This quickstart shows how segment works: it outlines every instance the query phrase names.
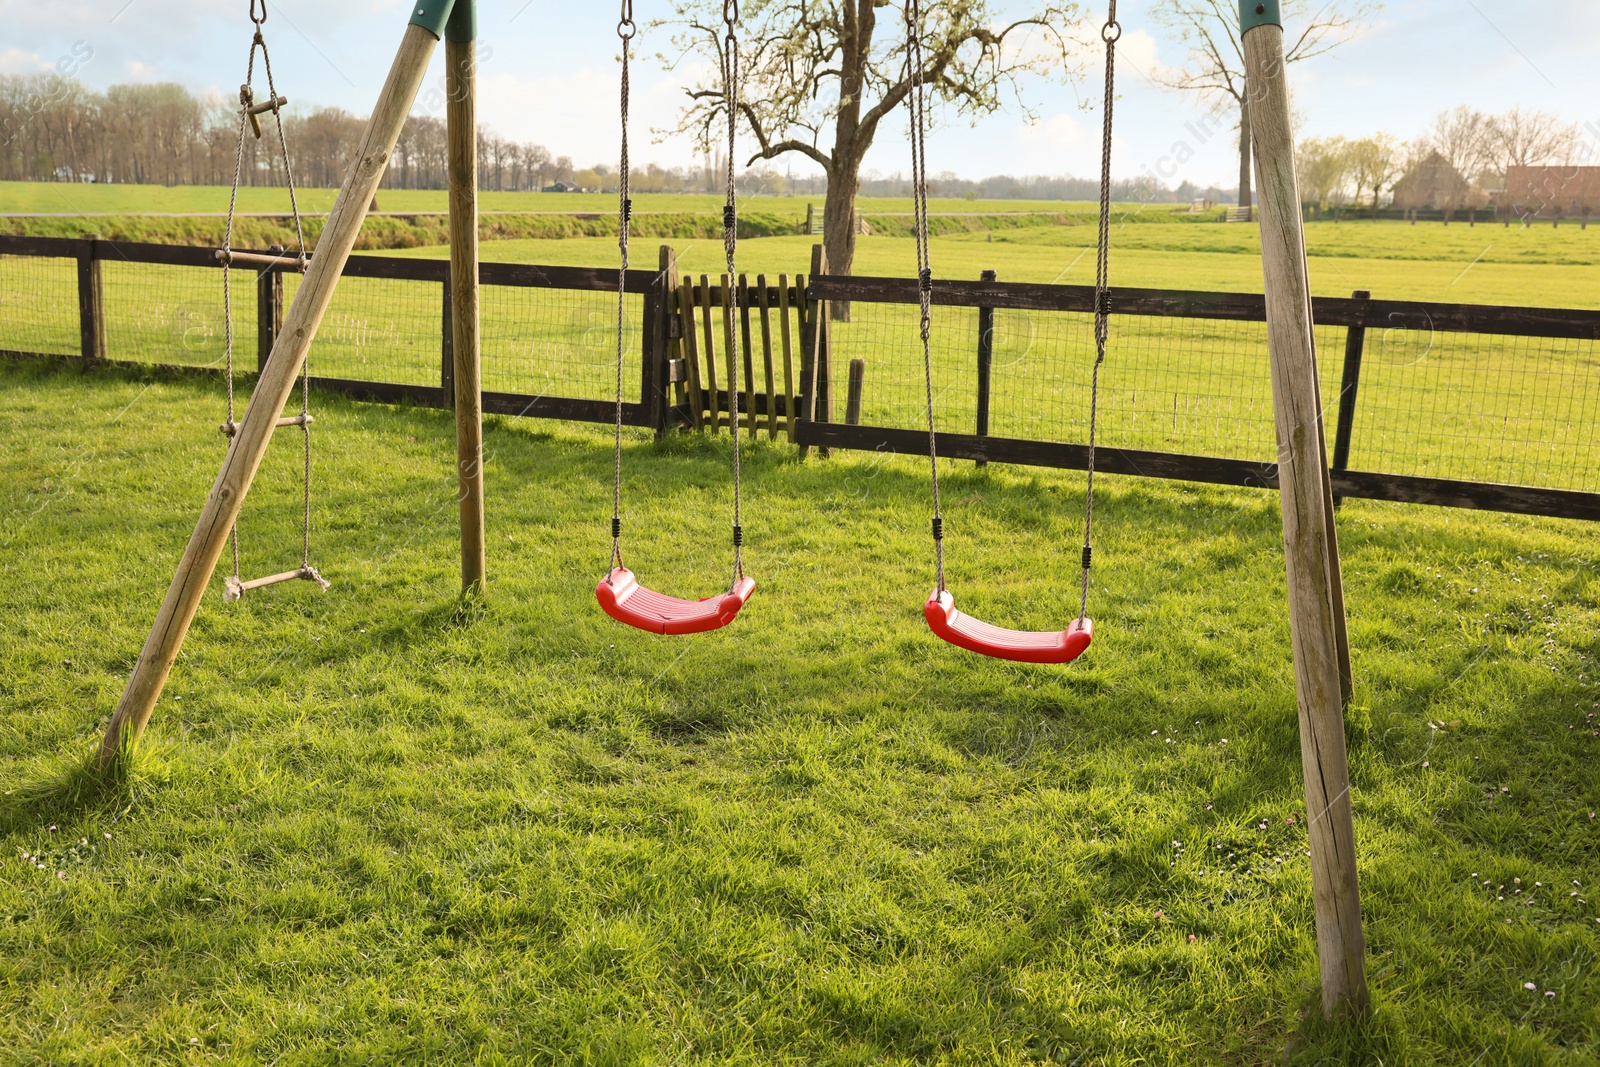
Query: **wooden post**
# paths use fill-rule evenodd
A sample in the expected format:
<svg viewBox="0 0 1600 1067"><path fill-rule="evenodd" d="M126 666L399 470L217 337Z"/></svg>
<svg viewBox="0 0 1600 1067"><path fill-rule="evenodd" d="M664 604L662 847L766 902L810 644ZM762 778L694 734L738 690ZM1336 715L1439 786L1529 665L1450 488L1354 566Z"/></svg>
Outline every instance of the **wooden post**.
<svg viewBox="0 0 1600 1067"><path fill-rule="evenodd" d="M784 378L785 428L787 439L793 444L795 433L796 411L798 404L794 383L794 375L792 353L792 333L790 321L790 302L789 289L790 281L787 275L779 274L779 316ZM803 275L797 281L798 286L803 290Z"/></svg>
<svg viewBox="0 0 1600 1067"><path fill-rule="evenodd" d="M987 436L989 432L993 346L995 315L994 308L980 307L978 313L977 389L976 436ZM997 281L997 272L993 270L983 270L980 279L985 282ZM978 460L977 467L987 466L987 460Z"/></svg>
<svg viewBox="0 0 1600 1067"><path fill-rule="evenodd" d="M696 318L696 302L695 289L692 277L681 278L678 302L678 309L681 326L681 347L687 367L688 400L691 426L697 430L703 426L703 415L706 405L701 385L701 371Z"/></svg>
<svg viewBox="0 0 1600 1067"><path fill-rule="evenodd" d="M854 358L849 361L845 423L852 426L860 424L861 409L864 386L865 360L858 358Z"/></svg>
<svg viewBox="0 0 1600 1067"><path fill-rule="evenodd" d="M646 337L654 339L653 350L649 359L652 382L652 421L658 441L665 435L674 403L682 401L685 390L682 377L678 378L676 392L670 368L677 357L675 351L681 338L675 338L673 327L679 320L672 310L678 288L678 274L675 254L670 246L660 245L658 255L658 272L652 300L647 308Z"/></svg>
<svg viewBox="0 0 1600 1067"><path fill-rule="evenodd" d="M273 346L282 328L283 318L283 274L281 270L270 269L261 271L257 276L257 313L258 373L264 371ZM275 245L267 250L274 256L281 256L285 251L284 247Z"/></svg>
<svg viewBox="0 0 1600 1067"><path fill-rule="evenodd" d="M454 350L454 319L452 287L448 272L441 286L440 358L441 407L454 409L454 381L455 373Z"/></svg>
<svg viewBox="0 0 1600 1067"><path fill-rule="evenodd" d="M456 424L462 591L464 595L483 595L486 581L486 536L483 452L478 233L478 178L476 100L476 35L474 0L455 0L445 32L449 198L450 260L453 366L453 402Z"/></svg>
<svg viewBox="0 0 1600 1067"><path fill-rule="evenodd" d="M104 304L103 274L96 239L90 238L79 241L78 268L78 287L80 330L80 349L85 369L90 367L107 356L107 337Z"/></svg>
<svg viewBox="0 0 1600 1067"><path fill-rule="evenodd" d="M769 439L775 440L778 434L778 408L775 381L775 372L770 315L771 305L766 275L757 275L757 304L759 309L760 335L763 360L766 407L766 422Z"/></svg>
<svg viewBox="0 0 1600 1067"><path fill-rule="evenodd" d="M747 439L754 440L757 436L758 423L756 398L757 394L753 357L753 338L751 312L751 290L747 275L741 273L736 281L740 315L739 331L744 379L740 402L745 404Z"/></svg>
<svg viewBox="0 0 1600 1067"><path fill-rule="evenodd" d="M825 403L819 405L819 395L825 386L824 370L820 369L826 358L825 352L829 313L827 302L806 297L804 303L804 313L801 332L801 421L830 421ZM827 273L827 260L824 245L814 245L809 281ZM801 446L802 459L809 453L809 446ZM819 447L819 454L825 457L830 453L828 449Z"/></svg>
<svg viewBox="0 0 1600 1067"><path fill-rule="evenodd" d="M712 288L709 276L702 274L700 287L702 330L705 360L703 384L708 404L710 424L714 435L718 431L720 415L716 368L716 351L712 312Z"/></svg>
<svg viewBox="0 0 1600 1067"><path fill-rule="evenodd" d="M1331 471L1347 471L1351 447L1361 365L1364 353L1365 325L1352 325L1347 328L1346 344L1342 372L1338 418ZM1370 300L1370 290L1355 290L1352 299L1364 302ZM1333 500L1336 508L1342 503L1342 498L1336 495Z"/></svg>
<svg viewBox="0 0 1600 1067"><path fill-rule="evenodd" d="M317 246L317 252L293 302L265 370L257 384L163 602L105 734L99 755L101 769L110 769L125 749L131 750L144 731L275 430L275 426L326 311L441 34L417 21L426 17L419 13L407 29ZM431 15L441 0L421 0L417 7Z"/></svg>
<svg viewBox="0 0 1600 1067"><path fill-rule="evenodd" d="M1303 230L1300 216L1278 0L1245 1L1242 13L1242 36L1255 164L1277 435L1290 616L1324 1011L1327 1015L1366 1014L1369 1005L1344 725L1334 567L1337 556L1322 423Z"/></svg>

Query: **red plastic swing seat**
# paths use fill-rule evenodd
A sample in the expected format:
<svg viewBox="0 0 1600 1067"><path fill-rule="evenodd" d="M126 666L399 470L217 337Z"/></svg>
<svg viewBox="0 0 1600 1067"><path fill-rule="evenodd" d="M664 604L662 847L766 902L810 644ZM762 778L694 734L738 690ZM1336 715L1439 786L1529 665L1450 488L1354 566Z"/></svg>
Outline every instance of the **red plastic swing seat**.
<svg viewBox="0 0 1600 1067"><path fill-rule="evenodd" d="M1092 622L1087 618L1077 619L1063 632L1034 632L1010 630L994 626L965 614L954 607L952 594L935 589L925 605L925 616L932 631L944 640L959 647L990 657L1015 661L1039 663L1066 663L1075 660L1090 646L1092 639Z"/></svg>
<svg viewBox="0 0 1600 1067"><path fill-rule="evenodd" d="M667 635L699 633L718 629L732 622L754 591L755 580L747 576L740 579L730 591L697 601L686 600L661 594L640 585L631 570L618 567L596 586L597 599L607 614L617 620L645 631Z"/></svg>

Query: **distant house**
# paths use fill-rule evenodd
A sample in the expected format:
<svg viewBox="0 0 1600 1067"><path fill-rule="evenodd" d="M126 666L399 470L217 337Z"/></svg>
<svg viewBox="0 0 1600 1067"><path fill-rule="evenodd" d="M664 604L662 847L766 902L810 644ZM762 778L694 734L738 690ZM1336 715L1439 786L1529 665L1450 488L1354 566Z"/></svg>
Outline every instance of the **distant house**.
<svg viewBox="0 0 1600 1067"><path fill-rule="evenodd" d="M1435 150L1413 167L1393 185L1393 207L1402 210L1448 210L1467 205L1472 192L1471 185L1450 162Z"/></svg>
<svg viewBox="0 0 1600 1067"><path fill-rule="evenodd" d="M557 181L546 187L543 191L547 193L562 193L577 192L580 190L575 185L562 181Z"/></svg>
<svg viewBox="0 0 1600 1067"><path fill-rule="evenodd" d="M1522 167L1508 167L1505 191L1501 200L1516 212L1545 217L1584 217L1600 213L1600 166L1556 166Z"/></svg>

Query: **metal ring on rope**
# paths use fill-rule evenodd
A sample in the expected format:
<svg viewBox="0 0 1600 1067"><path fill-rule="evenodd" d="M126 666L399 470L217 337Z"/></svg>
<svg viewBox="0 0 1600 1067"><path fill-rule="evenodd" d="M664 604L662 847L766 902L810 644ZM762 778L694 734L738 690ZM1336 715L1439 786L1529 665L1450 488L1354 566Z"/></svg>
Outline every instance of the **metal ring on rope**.
<svg viewBox="0 0 1600 1067"><path fill-rule="evenodd" d="M266 0L251 0L250 5L250 19L258 28L266 22L268 17ZM260 17L256 16L256 8L259 1L260 8Z"/></svg>

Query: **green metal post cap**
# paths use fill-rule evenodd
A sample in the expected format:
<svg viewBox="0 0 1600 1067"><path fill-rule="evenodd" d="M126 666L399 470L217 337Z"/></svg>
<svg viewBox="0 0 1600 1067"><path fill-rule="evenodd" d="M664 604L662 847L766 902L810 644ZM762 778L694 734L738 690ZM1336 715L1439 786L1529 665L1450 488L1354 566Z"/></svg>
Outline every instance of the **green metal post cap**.
<svg viewBox="0 0 1600 1067"><path fill-rule="evenodd" d="M1240 6L1241 26L1241 33L1247 33L1258 26L1267 25L1281 26L1280 0L1241 0Z"/></svg>
<svg viewBox="0 0 1600 1067"><path fill-rule="evenodd" d="M455 0L414 0L413 14L409 23L427 30L436 37L443 38L446 24L450 17Z"/></svg>
<svg viewBox="0 0 1600 1067"><path fill-rule="evenodd" d="M477 35L476 0L456 0L446 27L446 39L455 42L466 42L475 40Z"/></svg>

